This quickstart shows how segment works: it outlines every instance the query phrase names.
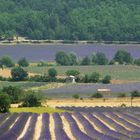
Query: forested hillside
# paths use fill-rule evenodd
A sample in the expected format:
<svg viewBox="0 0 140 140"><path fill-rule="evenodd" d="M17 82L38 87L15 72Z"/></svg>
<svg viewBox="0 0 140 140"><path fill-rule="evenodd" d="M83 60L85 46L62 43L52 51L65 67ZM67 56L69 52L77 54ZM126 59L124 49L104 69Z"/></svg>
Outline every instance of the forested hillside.
<svg viewBox="0 0 140 140"><path fill-rule="evenodd" d="M0 0L0 38L8 38L16 35L26 37L30 39L54 39L75 40L95 40L116 41L120 40L129 41L140 41L140 0Z"/></svg>

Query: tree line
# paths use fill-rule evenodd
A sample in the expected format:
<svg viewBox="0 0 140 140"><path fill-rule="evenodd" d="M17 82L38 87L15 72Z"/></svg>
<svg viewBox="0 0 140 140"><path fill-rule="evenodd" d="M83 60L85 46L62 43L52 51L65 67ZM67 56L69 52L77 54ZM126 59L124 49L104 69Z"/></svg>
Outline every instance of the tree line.
<svg viewBox="0 0 140 140"><path fill-rule="evenodd" d="M122 49L121 49L117 51L114 56L112 60L109 60L105 54L101 52L94 53L90 56L86 56L84 57L79 59L77 55L75 55L77 54L72 52L68 53L64 52L65 51L60 51L56 53L55 60L58 65L66 66L75 65L106 65L123 64L128 64L126 65L131 64L140 65L140 58L134 59L131 54L131 53L128 52Z"/></svg>
<svg viewBox="0 0 140 140"><path fill-rule="evenodd" d="M138 0L77 0L32 0L1 0L0 3L0 39L11 39L15 36L17 37L19 36L26 37L30 39L44 39L77 40L92 40L103 41L101 40L108 41L140 41L139 22L140 24L140 1Z"/></svg>

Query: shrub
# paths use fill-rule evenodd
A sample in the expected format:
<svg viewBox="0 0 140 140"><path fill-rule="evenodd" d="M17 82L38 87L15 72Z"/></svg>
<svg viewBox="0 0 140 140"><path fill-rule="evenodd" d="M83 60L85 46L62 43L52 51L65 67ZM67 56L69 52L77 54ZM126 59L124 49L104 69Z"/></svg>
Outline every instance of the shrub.
<svg viewBox="0 0 140 140"><path fill-rule="evenodd" d="M57 76L57 72L56 69L52 68L51 67L48 71L48 75L51 77L56 77Z"/></svg>
<svg viewBox="0 0 140 140"><path fill-rule="evenodd" d="M10 104L11 103L10 98L7 94L3 93L0 93L0 113L2 113L9 112Z"/></svg>
<svg viewBox="0 0 140 140"><path fill-rule="evenodd" d="M93 98L102 98L104 96L99 92L98 92L94 94L90 97Z"/></svg>
<svg viewBox="0 0 140 140"><path fill-rule="evenodd" d="M41 100L35 93L31 92L32 93L27 93L26 97L24 98L22 106L25 107L36 107L41 106L41 104L40 100Z"/></svg>
<svg viewBox="0 0 140 140"><path fill-rule="evenodd" d="M72 97L75 99L79 99L80 98L78 94L74 94Z"/></svg>
<svg viewBox="0 0 140 140"><path fill-rule="evenodd" d="M20 67L14 67L11 71L12 79L15 81L19 81L26 80L24 79L28 77L28 73L23 69Z"/></svg>
<svg viewBox="0 0 140 140"><path fill-rule="evenodd" d="M140 97L140 92L136 90L131 92L131 97Z"/></svg>
<svg viewBox="0 0 140 140"><path fill-rule="evenodd" d="M135 58L134 64L135 64L139 66L140 66L140 58L136 59Z"/></svg>
<svg viewBox="0 0 140 140"><path fill-rule="evenodd" d="M102 83L107 84L109 84L111 81L111 76L110 75L106 75L102 81Z"/></svg>
<svg viewBox="0 0 140 140"><path fill-rule="evenodd" d="M29 63L27 59L26 58L22 58L18 61L18 65L22 67L26 67L29 66Z"/></svg>
<svg viewBox="0 0 140 140"><path fill-rule="evenodd" d="M48 65L48 63L44 61L40 61L37 65L39 67L49 66Z"/></svg>
<svg viewBox="0 0 140 140"><path fill-rule="evenodd" d="M117 96L120 98L126 97L126 94L125 93L121 93Z"/></svg>

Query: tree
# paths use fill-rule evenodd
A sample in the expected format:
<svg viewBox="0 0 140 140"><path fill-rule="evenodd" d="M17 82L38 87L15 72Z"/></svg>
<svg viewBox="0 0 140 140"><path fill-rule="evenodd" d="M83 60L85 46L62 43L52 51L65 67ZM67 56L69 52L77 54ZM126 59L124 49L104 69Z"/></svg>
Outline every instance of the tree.
<svg viewBox="0 0 140 140"><path fill-rule="evenodd" d="M18 61L18 65L22 67L26 67L29 66L29 63L27 59L26 58L22 58Z"/></svg>
<svg viewBox="0 0 140 140"><path fill-rule="evenodd" d="M69 75L76 76L77 76L81 73L77 70L68 70L66 73L66 75L71 76Z"/></svg>
<svg viewBox="0 0 140 140"><path fill-rule="evenodd" d="M81 63L81 65L90 65L90 61L91 62L88 56L84 57Z"/></svg>
<svg viewBox="0 0 140 140"><path fill-rule="evenodd" d="M96 55L96 61L95 62L99 65L107 65L108 64L108 60L104 53L98 52Z"/></svg>
<svg viewBox="0 0 140 140"><path fill-rule="evenodd" d="M70 65L77 65L78 64L77 55L74 53L72 52L68 54L68 56L70 60Z"/></svg>
<svg viewBox="0 0 140 140"><path fill-rule="evenodd" d="M55 78L57 76L57 72L56 69L52 68L51 67L48 71L48 75L53 78Z"/></svg>
<svg viewBox="0 0 140 140"><path fill-rule="evenodd" d="M100 74L96 72L93 72L92 74L88 76L89 78L88 77L89 82L91 82L95 83L99 82L100 78Z"/></svg>
<svg viewBox="0 0 140 140"><path fill-rule="evenodd" d="M56 55L55 59L58 64L61 65L70 65L70 58L69 57L65 52L61 51L59 52L57 52Z"/></svg>
<svg viewBox="0 0 140 140"><path fill-rule="evenodd" d="M24 79L28 77L28 74L23 68L19 67L14 67L11 71L12 79L15 81L19 81L26 80Z"/></svg>
<svg viewBox="0 0 140 140"><path fill-rule="evenodd" d="M103 78L102 83L107 84L109 84L111 81L111 76L109 75L107 75Z"/></svg>
<svg viewBox="0 0 140 140"><path fill-rule="evenodd" d="M12 103L16 103L20 102L24 92L22 92L24 91L20 89L20 88L12 86L7 86L9 87L3 87L2 92L8 94L10 98L11 102Z"/></svg>
<svg viewBox="0 0 140 140"><path fill-rule="evenodd" d="M124 50L118 50L115 55L114 58L114 59L117 63L118 61L120 65L121 64L127 63L125 64L131 64L133 62L133 58L132 58L131 54Z"/></svg>
<svg viewBox="0 0 140 140"><path fill-rule="evenodd" d="M0 93L0 113L2 113L9 112L10 104L11 100L10 102L10 97L8 95L4 93Z"/></svg>
<svg viewBox="0 0 140 140"><path fill-rule="evenodd" d="M37 97L35 93L30 93L28 94L27 94L23 101L23 102L22 106L25 107L36 107L41 106L40 98Z"/></svg>
<svg viewBox="0 0 140 140"><path fill-rule="evenodd" d="M3 56L5 57L2 57L0 61L2 66L11 67L13 67L15 65L12 59L8 56Z"/></svg>

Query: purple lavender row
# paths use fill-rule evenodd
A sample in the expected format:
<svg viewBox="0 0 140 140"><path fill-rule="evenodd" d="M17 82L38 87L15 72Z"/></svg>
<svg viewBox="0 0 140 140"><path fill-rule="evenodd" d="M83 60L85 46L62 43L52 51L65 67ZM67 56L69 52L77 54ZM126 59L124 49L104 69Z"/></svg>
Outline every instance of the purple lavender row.
<svg viewBox="0 0 140 140"><path fill-rule="evenodd" d="M32 114L31 119L29 124L29 128L28 126L27 130L25 134L21 139L22 140L33 140L34 135L35 131L35 128L37 120L38 114Z"/></svg>
<svg viewBox="0 0 140 140"><path fill-rule="evenodd" d="M67 135L63 129L62 119L61 118L59 114L58 113L54 113L53 116L54 121L55 125L55 130L54 128L56 139L57 140L70 140L70 139Z"/></svg>
<svg viewBox="0 0 140 140"><path fill-rule="evenodd" d="M117 123L112 119L106 116L102 113L95 113L97 116L98 117L108 124L112 126L111 127L118 131L119 132L126 135L130 138L136 138L140 136L140 133L135 132L127 130L126 128Z"/></svg>
<svg viewBox="0 0 140 140"><path fill-rule="evenodd" d="M18 137L21 133L24 128L25 125L28 119L29 115L29 113L22 113L18 120L17 121L11 129L6 132L6 133L1 136L0 135L0 140L17 140Z"/></svg>
<svg viewBox="0 0 140 140"><path fill-rule="evenodd" d="M133 117L125 113L121 112L122 113L117 113L124 118L125 118L129 121L136 124L140 125L140 119L139 121L138 117Z"/></svg>
<svg viewBox="0 0 140 140"><path fill-rule="evenodd" d="M14 122L19 116L19 114L17 113L12 114L1 126L0 124L0 136L6 132L7 132L7 131Z"/></svg>
<svg viewBox="0 0 140 140"><path fill-rule="evenodd" d="M101 131L106 135L108 135L112 137L116 137L115 138L123 140L124 139L125 140L129 138L129 137L123 134L112 130L104 124L97 118L90 113L87 113L86 116L93 122L94 122L95 125L99 128L100 128Z"/></svg>
<svg viewBox="0 0 140 140"><path fill-rule="evenodd" d="M85 130L88 135L93 138L100 140L119 140L117 139L107 135L104 135L104 134L97 131L93 126L94 125L90 125L92 124L86 119L85 118L82 114L81 116L81 113L76 112L75 114L74 112L74 115L80 122L84 127Z"/></svg>
<svg viewBox="0 0 140 140"><path fill-rule="evenodd" d="M10 114L8 113L4 113L6 114L0 114L0 126L6 118L10 116Z"/></svg>
<svg viewBox="0 0 140 140"><path fill-rule="evenodd" d="M121 118L113 113L106 113L113 119L114 119L128 128L136 132L140 133L140 128L135 125L131 123L130 123L124 119L122 118Z"/></svg>
<svg viewBox="0 0 140 140"><path fill-rule="evenodd" d="M42 121L41 134L39 138L39 140L51 140L51 136L49 126L49 118L50 118L49 114L46 113L42 115Z"/></svg>
<svg viewBox="0 0 140 140"><path fill-rule="evenodd" d="M70 113L64 112L66 113L63 113L64 116L67 120L70 125L71 131L74 137L78 140L96 140L92 138L86 134L81 131L78 126L76 122L73 118Z"/></svg>

